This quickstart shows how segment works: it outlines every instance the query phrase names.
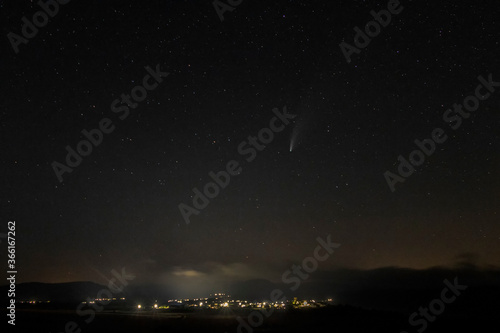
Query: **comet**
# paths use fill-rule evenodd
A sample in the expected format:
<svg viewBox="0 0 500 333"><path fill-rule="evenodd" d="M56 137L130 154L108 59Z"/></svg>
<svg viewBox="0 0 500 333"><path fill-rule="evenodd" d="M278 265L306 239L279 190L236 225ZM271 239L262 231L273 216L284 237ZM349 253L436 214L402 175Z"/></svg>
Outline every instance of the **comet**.
<svg viewBox="0 0 500 333"><path fill-rule="evenodd" d="M302 122L301 122L297 124L296 124L292 131L290 139L290 151L291 153L296 146L299 141L303 126Z"/></svg>
<svg viewBox="0 0 500 333"><path fill-rule="evenodd" d="M301 112L295 120L294 118L294 126L291 132L290 139L290 144L289 151L291 152L303 141L304 137L304 133L309 127L310 120L312 116L310 112L308 113Z"/></svg>

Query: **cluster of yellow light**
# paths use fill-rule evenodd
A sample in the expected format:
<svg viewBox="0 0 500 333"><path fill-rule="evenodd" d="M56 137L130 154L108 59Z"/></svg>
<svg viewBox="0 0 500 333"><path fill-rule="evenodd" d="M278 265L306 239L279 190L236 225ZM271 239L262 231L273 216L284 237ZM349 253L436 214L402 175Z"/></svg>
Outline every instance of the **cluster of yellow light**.
<svg viewBox="0 0 500 333"><path fill-rule="evenodd" d="M250 302L242 300L228 300L230 299L216 301L216 300L209 301L208 298L197 298L195 299L180 299L170 300L167 302L176 302L181 304L185 301L184 306L191 307L205 307L215 309L234 307L238 307L243 308L247 307L252 308L278 308L276 309L285 308L288 304L292 304L296 307L306 307L317 306L321 307L325 305L320 300L318 304L316 300L299 300L295 297L293 301L267 302L268 301L259 302ZM155 309L167 309L171 307L168 305L159 305L157 299L150 308ZM136 307L139 309L143 308L140 304ZM332 299L328 299L328 303L332 301ZM97 299L98 302L101 299Z"/></svg>

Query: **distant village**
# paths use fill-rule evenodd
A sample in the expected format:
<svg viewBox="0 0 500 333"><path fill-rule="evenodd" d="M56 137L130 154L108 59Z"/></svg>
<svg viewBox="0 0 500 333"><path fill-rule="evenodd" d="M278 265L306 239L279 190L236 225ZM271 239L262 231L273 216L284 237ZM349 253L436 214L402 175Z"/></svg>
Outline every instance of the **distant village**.
<svg viewBox="0 0 500 333"><path fill-rule="evenodd" d="M132 301L124 297L118 298L104 298L90 299L80 302L89 306L96 305L105 307L104 311L111 310L158 311L164 310L175 311L203 309L226 309L245 308L249 310L268 309L272 308L279 309L302 308L319 308L334 304L333 299L320 300L310 299L299 299L295 297L291 300L287 300L279 302L272 302L264 300L258 301L252 301L241 299L233 299L230 294L222 293L215 293L203 298L195 298L160 300L136 300ZM50 304L50 300L21 300L20 304L35 305Z"/></svg>

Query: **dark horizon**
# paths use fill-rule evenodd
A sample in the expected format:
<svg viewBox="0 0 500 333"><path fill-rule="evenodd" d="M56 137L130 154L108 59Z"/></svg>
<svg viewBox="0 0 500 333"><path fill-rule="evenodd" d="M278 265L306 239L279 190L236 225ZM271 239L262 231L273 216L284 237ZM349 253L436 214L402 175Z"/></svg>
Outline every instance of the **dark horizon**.
<svg viewBox="0 0 500 333"><path fill-rule="evenodd" d="M161 294L163 298L195 298L204 297L217 292L229 293L233 298L258 299L269 297L270 291L274 288L278 288L284 291L290 299L293 295L305 298L318 298L322 299L333 298L339 303L338 295L376 292L381 290L395 292L418 290L432 290L442 285L444 279L452 280L456 278L470 286L477 288L490 287L494 289L500 288L500 267L479 267L469 263L462 263L452 267L435 267L423 270L418 270L405 268L389 267L367 270L362 270L345 268L332 271L318 271L313 278L304 280L296 291L291 290L292 283L256 278L229 282L219 285L207 285L205 291L194 294L183 293L177 286L171 283L145 283L136 280L137 276L125 271L129 277L126 284L118 294L152 294L156 293ZM26 282L22 284L31 285L39 284L48 285L66 285L84 283L89 283L106 287L115 275L108 273L108 280L94 281L77 281L60 283ZM350 304L349 299L343 299L341 303ZM120 285L116 279L112 281Z"/></svg>

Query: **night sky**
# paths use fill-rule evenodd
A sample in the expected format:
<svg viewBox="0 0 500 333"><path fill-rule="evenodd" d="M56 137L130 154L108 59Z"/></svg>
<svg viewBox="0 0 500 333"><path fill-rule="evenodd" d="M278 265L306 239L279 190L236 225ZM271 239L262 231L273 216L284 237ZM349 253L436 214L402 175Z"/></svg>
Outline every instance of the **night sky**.
<svg viewBox="0 0 500 333"><path fill-rule="evenodd" d="M0 19L4 36L0 53L1 103L2 232L6 233L8 220L15 220L18 282L98 281L112 270L125 267L136 275L136 283L170 283L176 279L195 281L265 278L274 281L291 265L312 254L318 237L330 237L342 246L321 267L321 271L339 268L368 269L392 266L418 269L453 265L464 258L480 266L500 265L500 152L500 87L454 131L442 118L445 111L474 93L480 75L500 82L498 1L401 1L404 10L348 63L338 44L344 42L354 45L355 26L363 28L372 18L369 11L387 9L387 1L244 1L220 20L211 1L72 1L59 7L59 12L15 53L7 33L21 34L22 16L30 20L40 8L35 1L2 1ZM387 170L397 174L399 154L406 158L417 147L413 141L428 139L435 128L442 128L449 138L392 193L383 175ZM103 118L109 118L115 129L59 183L51 163L65 163L67 145L75 150L84 130L96 129ZM231 177L230 183L186 224L177 206L182 203L193 206L193 188L202 189L211 179L208 173L223 171L230 160L238 161L242 173ZM249 163L238 151L238 145L269 125L274 109L285 109L296 117ZM123 119L111 109L112 102L131 92L156 65L169 74Z"/></svg>

